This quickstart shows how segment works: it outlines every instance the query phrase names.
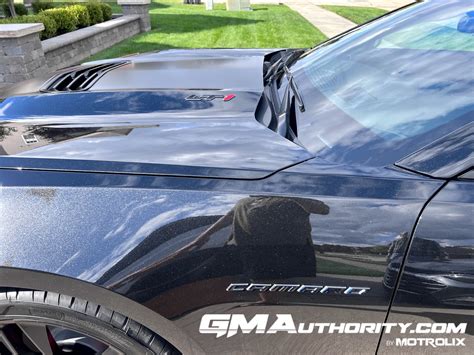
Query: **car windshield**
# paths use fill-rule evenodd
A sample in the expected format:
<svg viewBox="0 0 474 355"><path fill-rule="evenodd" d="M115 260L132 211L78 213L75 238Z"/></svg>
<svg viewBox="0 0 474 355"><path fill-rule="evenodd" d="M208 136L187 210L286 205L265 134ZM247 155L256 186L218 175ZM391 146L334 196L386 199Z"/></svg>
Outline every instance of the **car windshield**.
<svg viewBox="0 0 474 355"><path fill-rule="evenodd" d="M306 106L306 112L297 114L298 138L304 146L321 158L334 162L378 166L390 164L473 120L474 104L474 4L468 1L418 3L405 10L366 25L354 32L334 40L310 52L292 67L296 81L301 89Z"/></svg>

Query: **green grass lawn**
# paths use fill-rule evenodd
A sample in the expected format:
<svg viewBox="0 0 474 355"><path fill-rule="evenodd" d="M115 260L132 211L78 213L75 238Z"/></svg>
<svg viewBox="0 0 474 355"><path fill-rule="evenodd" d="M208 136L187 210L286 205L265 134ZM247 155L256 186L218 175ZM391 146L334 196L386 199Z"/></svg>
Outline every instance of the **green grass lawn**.
<svg viewBox="0 0 474 355"><path fill-rule="evenodd" d="M174 48L272 48L291 47L296 48L311 47L325 40L325 36L296 12L283 5L252 5L253 11L234 12L226 11L224 5L217 5L214 11L206 11L203 5L183 5L181 0L152 0L150 12L152 24L152 31L135 36L95 55L91 59L105 59L130 54Z"/></svg>
<svg viewBox="0 0 474 355"><path fill-rule="evenodd" d="M367 7L344 6L322 5L322 7L339 15L357 24L362 24L367 22L388 12L388 11L382 9Z"/></svg>

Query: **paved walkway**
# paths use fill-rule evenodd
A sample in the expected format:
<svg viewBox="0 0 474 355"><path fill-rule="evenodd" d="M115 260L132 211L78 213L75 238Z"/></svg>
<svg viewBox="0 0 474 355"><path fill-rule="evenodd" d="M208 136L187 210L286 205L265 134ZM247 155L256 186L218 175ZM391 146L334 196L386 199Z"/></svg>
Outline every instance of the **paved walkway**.
<svg viewBox="0 0 474 355"><path fill-rule="evenodd" d="M333 37L356 26L356 24L334 13L314 4L315 0L284 0L285 4L302 15L307 20L329 38Z"/></svg>
<svg viewBox="0 0 474 355"><path fill-rule="evenodd" d="M389 10L393 10L409 4L415 2L415 0L307 0L307 2L310 2L315 5L332 5L351 6L374 7ZM289 0L290 3L293 0ZM287 2L286 0L282 2Z"/></svg>
<svg viewBox="0 0 474 355"><path fill-rule="evenodd" d="M374 7L389 10L393 10L411 3L415 2L417 0L250 0L251 4L279 4L284 3L286 4L294 2L302 2L311 3L315 5L330 5L351 6ZM214 0L215 3L224 3L226 0Z"/></svg>
<svg viewBox="0 0 474 355"><path fill-rule="evenodd" d="M328 37L331 38L356 26L356 24L338 15L319 6L320 5L360 6L363 7L375 7L387 10L393 10L411 3L416 0L249 0L253 4L279 4L283 3L299 13L312 24ZM213 0L216 2L223 2L226 0Z"/></svg>
<svg viewBox="0 0 474 355"><path fill-rule="evenodd" d="M281 1L294 10L298 12L328 37L331 38L358 25L338 15L319 6L320 5L362 6L367 7L374 7L391 10L401 7L413 2L415 0L283 0ZM254 0L257 1L266 1L264 0Z"/></svg>
<svg viewBox="0 0 474 355"><path fill-rule="evenodd" d="M415 2L417 0L250 0L251 4L278 4L283 3L288 4L294 2L302 2L311 3L315 5L330 5L351 6L374 7L389 10L393 10L411 3ZM221 3L225 2L225 0L214 0L215 3Z"/></svg>

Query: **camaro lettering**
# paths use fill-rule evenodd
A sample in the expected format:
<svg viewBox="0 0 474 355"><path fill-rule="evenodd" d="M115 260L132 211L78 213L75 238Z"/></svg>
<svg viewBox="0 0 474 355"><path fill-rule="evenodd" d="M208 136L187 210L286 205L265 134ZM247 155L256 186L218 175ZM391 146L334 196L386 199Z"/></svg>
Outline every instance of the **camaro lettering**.
<svg viewBox="0 0 474 355"><path fill-rule="evenodd" d="M260 283L233 283L228 286L226 290L232 292L283 292L290 293L294 292L299 293L314 294L316 293L330 295L362 295L369 291L371 287L339 286L307 285L303 284L282 284Z"/></svg>

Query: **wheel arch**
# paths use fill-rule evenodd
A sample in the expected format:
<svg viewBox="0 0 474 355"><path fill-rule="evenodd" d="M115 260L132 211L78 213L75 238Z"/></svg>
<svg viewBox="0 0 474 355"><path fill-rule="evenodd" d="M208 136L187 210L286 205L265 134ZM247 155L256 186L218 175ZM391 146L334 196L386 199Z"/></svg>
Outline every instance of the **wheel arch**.
<svg viewBox="0 0 474 355"><path fill-rule="evenodd" d="M68 277L35 270L7 267L0 267L0 288L15 288L39 290L59 293L82 298L121 313L127 316L158 334L167 341L184 354L199 354L204 352L196 342L192 340L189 336L167 319L148 308L128 298L107 289L91 283Z"/></svg>

